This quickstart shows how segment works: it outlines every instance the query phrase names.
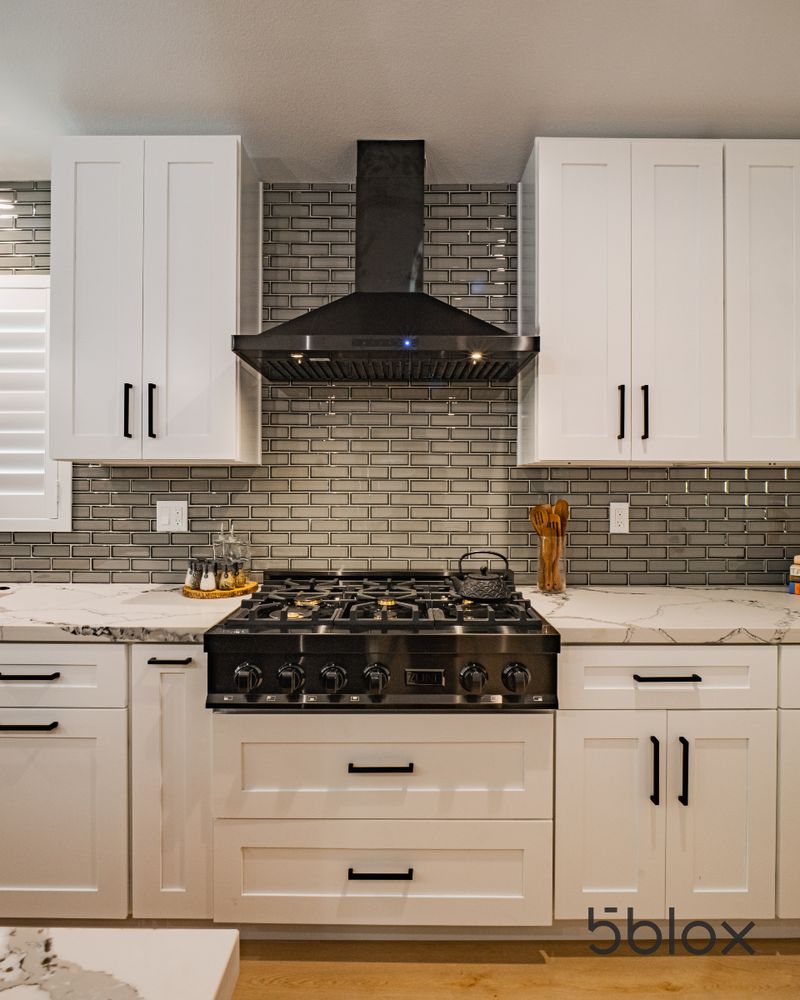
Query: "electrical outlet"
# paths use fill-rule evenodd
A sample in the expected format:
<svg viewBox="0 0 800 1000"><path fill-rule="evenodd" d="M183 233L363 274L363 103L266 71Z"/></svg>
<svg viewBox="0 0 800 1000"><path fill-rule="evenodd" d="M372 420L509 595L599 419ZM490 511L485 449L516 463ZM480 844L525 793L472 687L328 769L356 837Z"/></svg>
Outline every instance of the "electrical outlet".
<svg viewBox="0 0 800 1000"><path fill-rule="evenodd" d="M609 532L612 534L620 533L625 534L629 533L629 503L625 502L613 502L609 504Z"/></svg>
<svg viewBox="0 0 800 1000"><path fill-rule="evenodd" d="M156 526L158 531L167 532L183 532L188 531L188 508L187 501L156 501Z"/></svg>

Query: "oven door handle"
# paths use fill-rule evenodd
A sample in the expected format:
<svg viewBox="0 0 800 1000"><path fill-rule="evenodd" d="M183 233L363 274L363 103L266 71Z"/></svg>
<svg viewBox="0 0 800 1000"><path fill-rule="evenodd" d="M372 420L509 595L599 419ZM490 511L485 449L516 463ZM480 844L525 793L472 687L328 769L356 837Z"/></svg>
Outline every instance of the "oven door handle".
<svg viewBox="0 0 800 1000"><path fill-rule="evenodd" d="M414 773L414 764L410 762L406 765L388 766L361 766L350 762L348 765L348 774L410 774Z"/></svg>

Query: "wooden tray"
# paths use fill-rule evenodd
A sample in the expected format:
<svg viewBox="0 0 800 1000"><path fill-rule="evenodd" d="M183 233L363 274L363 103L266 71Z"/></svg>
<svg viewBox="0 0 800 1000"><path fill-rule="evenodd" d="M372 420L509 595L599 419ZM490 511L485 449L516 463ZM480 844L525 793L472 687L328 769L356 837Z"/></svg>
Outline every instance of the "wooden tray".
<svg viewBox="0 0 800 1000"><path fill-rule="evenodd" d="M252 593L259 588L259 584L257 581L249 581L246 585L229 590L222 590L216 589L209 591L205 591L184 586L183 589L183 595L189 598L198 599L218 599L238 597L244 596Z"/></svg>

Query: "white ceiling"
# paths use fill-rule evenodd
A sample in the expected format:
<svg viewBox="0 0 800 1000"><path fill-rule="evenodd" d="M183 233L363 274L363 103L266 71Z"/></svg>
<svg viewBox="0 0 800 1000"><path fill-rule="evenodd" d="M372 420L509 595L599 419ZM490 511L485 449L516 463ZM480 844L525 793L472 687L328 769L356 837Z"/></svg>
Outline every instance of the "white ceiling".
<svg viewBox="0 0 800 1000"><path fill-rule="evenodd" d="M796 0L3 0L0 10L0 178L19 179L47 178L52 139L61 133L241 133L265 180L351 180L355 169L355 138L425 138L429 181L517 181L536 135L800 136L800 2Z"/></svg>

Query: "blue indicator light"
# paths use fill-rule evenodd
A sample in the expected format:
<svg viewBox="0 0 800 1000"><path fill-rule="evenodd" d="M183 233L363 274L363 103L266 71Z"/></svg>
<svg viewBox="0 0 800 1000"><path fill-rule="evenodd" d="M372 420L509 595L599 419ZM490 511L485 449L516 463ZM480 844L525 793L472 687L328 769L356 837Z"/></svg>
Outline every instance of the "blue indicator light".
<svg viewBox="0 0 800 1000"><path fill-rule="evenodd" d="M403 340L403 346L407 348L409 348L413 346L413 341L409 338L407 338Z"/></svg>

